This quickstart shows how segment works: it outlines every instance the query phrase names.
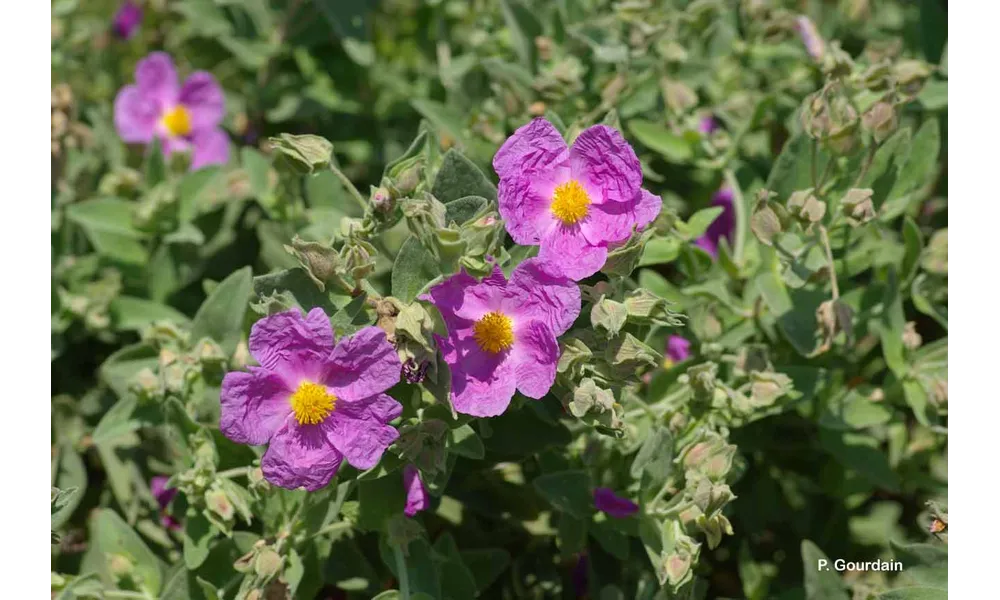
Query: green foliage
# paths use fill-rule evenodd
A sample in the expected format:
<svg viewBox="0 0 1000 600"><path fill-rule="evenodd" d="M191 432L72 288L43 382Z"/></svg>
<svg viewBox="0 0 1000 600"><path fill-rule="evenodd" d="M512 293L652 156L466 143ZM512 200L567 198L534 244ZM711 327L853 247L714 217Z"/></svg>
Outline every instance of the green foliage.
<svg viewBox="0 0 1000 600"><path fill-rule="evenodd" d="M947 12L943 1L821 2L416 1L185 0L143 3L143 23L128 42L107 33L115 2L54 2L52 9L52 597L59 598L143 597L169 600L345 597L391 599L556 598L937 599L947 592L947 483L948 371L947 138L948 126ZM656 221L612 249L601 272L580 282L581 315L560 340L553 388L538 401L516 393L508 411L487 420L453 412L451 372L437 343L448 327L423 293L460 270L480 279L499 266L507 276L539 248L512 243L500 214L492 157L512 132L538 116L548 119L569 142L600 122L620 130L640 158L644 187L663 201ZM258 363L248 350L249 330L263 315L323 308L338 339L371 324L384 330L404 365L404 378L387 392L402 404L397 439L373 468L360 472L344 463L330 485L313 493L268 484L260 467L266 448L235 444L219 431L222 378ZM182 77L201 69L213 73L225 95L224 131L231 149L228 164L190 170L190 158L161 144L124 144L115 129L114 100L142 57L154 50L170 52ZM640 506L632 518L613 518L593 505L596 487L609 488ZM407 518L403 469L415 465L428 493L428 509ZM818 566L833 559L901 561L904 570L845 573ZM823 51L807 51L801 36L806 16L816 25ZM167 476L173 499L153 497L152 478ZM715 198L723 187L734 197L728 210Z"/></svg>

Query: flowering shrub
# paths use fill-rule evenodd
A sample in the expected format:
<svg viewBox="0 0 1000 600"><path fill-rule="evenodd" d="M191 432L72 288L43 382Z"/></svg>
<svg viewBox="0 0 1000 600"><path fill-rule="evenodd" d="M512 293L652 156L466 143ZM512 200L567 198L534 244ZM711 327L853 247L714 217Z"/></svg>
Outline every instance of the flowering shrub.
<svg viewBox="0 0 1000 600"><path fill-rule="evenodd" d="M59 598L237 599L698 598L946 598L947 568L947 31L945 2L736 2L375 0L364 2L110 0L53 4L52 192L52 593ZM856 564L896 564L901 569L823 570L838 557Z"/></svg>

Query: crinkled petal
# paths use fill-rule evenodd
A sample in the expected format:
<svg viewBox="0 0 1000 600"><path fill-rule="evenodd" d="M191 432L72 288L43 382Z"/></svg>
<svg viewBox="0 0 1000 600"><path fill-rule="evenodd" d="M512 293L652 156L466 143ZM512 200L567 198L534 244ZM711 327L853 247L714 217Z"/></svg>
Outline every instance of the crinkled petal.
<svg viewBox="0 0 1000 600"><path fill-rule="evenodd" d="M187 110L191 119L191 123L193 130L209 129L214 128L220 124L225 114L225 102L224 93L214 77L210 73L203 71L198 71L191 74L185 81L183 86L180 90L178 100Z"/></svg>
<svg viewBox="0 0 1000 600"><path fill-rule="evenodd" d="M369 398L351 401L338 400L333 412L322 424L323 429L328 440L346 459L353 467L360 469L369 469L376 465L384 452L399 436L398 431L386 423L402 414L402 406L388 395L380 394Z"/></svg>
<svg viewBox="0 0 1000 600"><path fill-rule="evenodd" d="M594 490L593 494L595 507L599 510L615 518L624 518L636 513L640 509L637 504L626 498L617 495L609 488L605 488L601 487Z"/></svg>
<svg viewBox="0 0 1000 600"><path fill-rule="evenodd" d="M299 425L291 414L272 438L268 449L261 460L261 466L265 479L271 483L287 489L295 489L302 487L310 491L315 491L327 485L338 470L342 460L340 452L329 442L322 425Z"/></svg>
<svg viewBox="0 0 1000 600"><path fill-rule="evenodd" d="M636 229L641 230L656 218L662 208L662 199L641 188L631 202L608 202L592 205L588 215L579 225L584 236L593 245L605 245L622 242L628 239Z"/></svg>
<svg viewBox="0 0 1000 600"><path fill-rule="evenodd" d="M508 232L516 243L523 245L537 245L545 231L549 230L554 220L550 208L555 187L568 177L568 169L550 169L544 171L514 172L501 179L498 189L498 203L499 211Z"/></svg>
<svg viewBox="0 0 1000 600"><path fill-rule="evenodd" d="M472 321L476 321L489 312L499 310L502 305L505 290L507 286L507 281L502 271L498 266L494 265L492 273L480 282L464 288L461 304L455 308L455 314L460 318Z"/></svg>
<svg viewBox="0 0 1000 600"><path fill-rule="evenodd" d="M266 443L280 426L291 411L289 400L292 390L281 376L264 368L250 367L248 372L235 371L225 374L220 394L221 404L220 430L228 438L238 443L253 445L260 445Z"/></svg>
<svg viewBox="0 0 1000 600"><path fill-rule="evenodd" d="M606 261L608 252L604 246L592 246L582 234L579 227L570 227L558 226L552 230L542 242L539 253L538 258L549 264L550 268L560 272L574 281L579 281L594 274L600 270Z"/></svg>
<svg viewBox="0 0 1000 600"><path fill-rule="evenodd" d="M477 280L463 270L431 288L428 293L420 297L421 300L431 302L437 307L449 330L452 331L471 326L468 321L457 316L456 311L462 306L467 288L478 284Z"/></svg>
<svg viewBox="0 0 1000 600"><path fill-rule="evenodd" d="M429 505L429 497L420 477L418 469L412 465L407 465L403 471L404 487L407 494L404 514L409 517L413 517L416 513L426 509Z"/></svg>
<svg viewBox="0 0 1000 600"><path fill-rule="evenodd" d="M129 85L122 88L115 99L114 108L114 120L116 131L123 141L127 143L148 143L153 139L161 113L158 103L144 96L136 85Z"/></svg>
<svg viewBox="0 0 1000 600"><path fill-rule="evenodd" d="M502 311L520 322L536 320L546 323L556 336L561 335L569 328L580 314L581 306L581 295L579 287L571 280L555 269L552 265L537 258L532 258L520 263L512 273Z"/></svg>
<svg viewBox="0 0 1000 600"><path fill-rule="evenodd" d="M161 110L165 110L175 105L177 101L180 87L176 70L170 55L164 52L154 52L138 62L135 73L137 88L144 97L158 104Z"/></svg>
<svg viewBox="0 0 1000 600"><path fill-rule="evenodd" d="M530 398L539 399L548 393L554 382L560 353L555 334L544 322L532 321L519 327L515 334L516 341L512 351L511 359L515 364L515 371L518 391Z"/></svg>
<svg viewBox="0 0 1000 600"><path fill-rule="evenodd" d="M582 132L570 149L570 160L573 178L581 181L590 189L600 190L604 201L617 202L628 202L632 200L642 184L641 165L633 149L617 130L605 125L595 125Z"/></svg>
<svg viewBox="0 0 1000 600"><path fill-rule="evenodd" d="M291 386L296 386L301 378L315 379L321 374L325 362L334 349L334 338L329 319L321 308L314 308L305 317L296 309L275 314L262 318L253 325L248 344L251 355L265 368L278 372L285 377Z"/></svg>
<svg viewBox="0 0 1000 600"><path fill-rule="evenodd" d="M323 380L332 390L338 399L357 400L371 397L384 392L398 383L401 375L402 364L393 346L388 342L384 330L370 325L349 336L341 339L326 362Z"/></svg>
<svg viewBox="0 0 1000 600"><path fill-rule="evenodd" d="M492 417L503 413L509 405L516 388L516 376L509 352L491 355L480 350L472 339L458 340L453 337L445 342L438 338L439 345L452 373L452 403L455 410L460 413L481 417Z"/></svg>
<svg viewBox="0 0 1000 600"><path fill-rule="evenodd" d="M223 129L215 128L198 130L191 136L191 145L193 149L191 164L191 169L196 170L206 166L215 165L224 165L229 161L230 149L230 142L229 137Z"/></svg>
<svg viewBox="0 0 1000 600"><path fill-rule="evenodd" d="M498 176L502 179L512 174L530 170L544 169L555 163L564 161L568 150L563 137L552 124L543 118L536 118L513 133L503 144L494 157L493 166Z"/></svg>

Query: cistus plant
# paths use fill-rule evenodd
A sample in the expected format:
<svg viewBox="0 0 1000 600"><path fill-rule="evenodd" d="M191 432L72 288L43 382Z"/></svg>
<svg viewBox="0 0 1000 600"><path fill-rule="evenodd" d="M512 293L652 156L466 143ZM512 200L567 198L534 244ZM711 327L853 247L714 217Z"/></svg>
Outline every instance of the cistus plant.
<svg viewBox="0 0 1000 600"><path fill-rule="evenodd" d="M56 598L128 598L173 600L546 598L946 599L947 595L947 8L945 2L437 0L301 1L54 2L52 42L52 595ZM824 570L837 557L856 564L899 561L903 569Z"/></svg>

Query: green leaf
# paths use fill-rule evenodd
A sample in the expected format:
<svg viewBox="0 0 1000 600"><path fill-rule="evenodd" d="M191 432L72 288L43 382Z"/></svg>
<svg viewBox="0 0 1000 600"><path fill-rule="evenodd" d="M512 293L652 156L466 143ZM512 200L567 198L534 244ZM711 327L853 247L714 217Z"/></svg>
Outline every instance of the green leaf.
<svg viewBox="0 0 1000 600"><path fill-rule="evenodd" d="M194 570L201 566L208 557L212 541L221 533L213 526L204 515L198 513L193 515L188 515L185 519L183 537L183 555L185 567L190 570Z"/></svg>
<svg viewBox="0 0 1000 600"><path fill-rule="evenodd" d="M941 146L940 127L937 119L928 119L920 128L913 138L906 161L900 169L897 178L884 203L880 208L880 218L884 221L892 220L907 211L913 202L919 199L921 191L937 176L939 155Z"/></svg>
<svg viewBox="0 0 1000 600"><path fill-rule="evenodd" d="M899 477L892 469L887 457L880 449L877 441L870 436L856 433L841 433L821 428L819 438L821 446L849 471L857 472L875 486L891 491L899 490Z"/></svg>
<svg viewBox="0 0 1000 600"><path fill-rule="evenodd" d="M828 558L819 547L809 540L803 540L801 544L801 554L803 563L804 573L805 600L846 600L850 598L844 588L843 581L833 568L833 561Z"/></svg>
<svg viewBox="0 0 1000 600"><path fill-rule="evenodd" d="M485 443L489 451L506 456L523 456L538 453L546 448L567 444L572 439L569 431L562 423L543 421L529 405L517 410L509 410L499 417L492 418L489 422L492 433Z"/></svg>
<svg viewBox="0 0 1000 600"><path fill-rule="evenodd" d="M883 309L878 326L883 355L891 371L899 378L903 377L907 369L902 338L906 321L897 277L893 268L889 269L889 281L887 285L883 302Z"/></svg>
<svg viewBox="0 0 1000 600"><path fill-rule="evenodd" d="M537 492L558 510L566 512L578 518L586 518L592 511L592 498L591 494L592 484L590 478L585 471L575 470L570 470L541 475L533 481L533 485Z"/></svg>
<svg viewBox="0 0 1000 600"><path fill-rule="evenodd" d="M166 158L162 149L161 141L159 137L155 137L149 147L146 155L144 168L145 176L145 186L149 189L166 180L167 172Z"/></svg>
<svg viewBox="0 0 1000 600"><path fill-rule="evenodd" d="M688 239L695 239L703 235L708 228L718 217L723 211L722 207L715 206L699 210L687 221L684 232Z"/></svg>
<svg viewBox="0 0 1000 600"><path fill-rule="evenodd" d="M396 256L391 275L391 285L392 295L405 303L411 303L428 283L441 275L440 268L434 257L420 242L416 237L411 236L403 244Z"/></svg>
<svg viewBox="0 0 1000 600"><path fill-rule="evenodd" d="M392 475L371 480L359 481L358 486L358 501L359 505L358 526L364 529L373 531L383 529L387 520L394 516L403 512L406 502L405 490L402 484L401 473L397 472Z"/></svg>
<svg viewBox="0 0 1000 600"><path fill-rule="evenodd" d="M888 591L877 596L877 600L947 600L949 592L945 589L930 587L911 587L909 588L902 588Z"/></svg>
<svg viewBox="0 0 1000 600"><path fill-rule="evenodd" d="M927 62L936 64L941 60L947 42L948 30L947 22L948 16L946 8L937 0L919 0L920 26L919 30L920 46Z"/></svg>
<svg viewBox="0 0 1000 600"><path fill-rule="evenodd" d="M474 459L482 459L485 454L485 450L482 441L471 426L466 423L456 428L449 430L447 435L446 446L448 451L459 455Z"/></svg>
<svg viewBox="0 0 1000 600"><path fill-rule="evenodd" d="M915 276L924 244L922 233L916 223L908 216L904 218L903 227L903 236L905 248L905 252L901 270L901 282L909 282Z"/></svg>
<svg viewBox="0 0 1000 600"><path fill-rule="evenodd" d="M669 431L661 426L657 426L644 440L630 467L630 473L634 479L640 479L645 471L653 482L661 482L671 475L673 464L673 441Z"/></svg>
<svg viewBox="0 0 1000 600"><path fill-rule="evenodd" d="M784 202L793 192L811 187L815 187L812 178L814 170L812 164L813 153L812 148L814 141L803 133L799 133L787 141L785 145L775 162L764 187L768 190L775 192L779 201ZM822 173L826 163L831 159L821 150L817 150L815 172Z"/></svg>
<svg viewBox="0 0 1000 600"><path fill-rule="evenodd" d="M497 189L482 171L470 160L453 148L445 153L442 164L437 172L431 194L444 203L458 200L467 196L477 196L491 200L495 200L497 196Z"/></svg>
<svg viewBox="0 0 1000 600"><path fill-rule="evenodd" d="M121 438L139 428L139 421L131 418L136 407L137 401L134 397L128 396L122 398L105 413L94 430L91 439L93 444L99 446L107 444L112 445Z"/></svg>
<svg viewBox="0 0 1000 600"><path fill-rule="evenodd" d="M669 263L675 260L679 254L682 244L680 239L674 236L668 237L659 237L651 239L644 247L642 255L637 266L643 266L663 264ZM642 272L652 272L647 270Z"/></svg>
<svg viewBox="0 0 1000 600"><path fill-rule="evenodd" d="M191 339L195 341L205 337L211 338L219 344L226 356L232 356L242 335L244 317L248 304L253 283L251 267L244 267L230 275L220 283L200 307L194 318L191 329Z"/></svg>
<svg viewBox="0 0 1000 600"><path fill-rule="evenodd" d="M856 430L884 424L891 419L892 411L882 403L874 402L856 391L852 390L842 397L831 401L820 416L819 425L826 428L842 430Z"/></svg>
<svg viewBox="0 0 1000 600"><path fill-rule="evenodd" d="M948 573L948 552L946 546L928 543L900 544L894 541L890 541L890 545L897 560L902 561L905 570L901 577L917 585L947 589Z"/></svg>
<svg viewBox="0 0 1000 600"><path fill-rule="evenodd" d="M474 577L478 592L483 593L509 566L511 559L510 555L506 550L498 548L464 551L460 553L462 560Z"/></svg>
<svg viewBox="0 0 1000 600"><path fill-rule="evenodd" d="M76 489L77 493L66 496L62 505L51 516L51 530L58 530L70 519L82 500L88 484L86 469L82 459L75 451L68 447L64 447L59 450L58 463L58 469L55 482L58 487L64 490Z"/></svg>
<svg viewBox="0 0 1000 600"><path fill-rule="evenodd" d="M106 359L100 368L101 379L115 392L118 397L123 398L129 394L129 383L138 372L145 368L154 369L158 364L158 351L150 345L145 343L139 343L121 348Z"/></svg>
<svg viewBox="0 0 1000 600"><path fill-rule="evenodd" d="M270 178L270 161L258 151L250 147L245 147L241 149L241 160L243 167L247 174L252 192L259 199L264 199L270 192L271 185Z"/></svg>
<svg viewBox="0 0 1000 600"><path fill-rule="evenodd" d="M466 196L452 201L445 205L446 211L445 223L450 224L453 222L459 226L469 221L478 214L488 205L488 201L484 198L479 196Z"/></svg>
<svg viewBox="0 0 1000 600"><path fill-rule="evenodd" d="M501 6L504 19L516 52L522 64L533 71L536 53L535 38L543 34L543 27L534 13L518 0L501 0Z"/></svg>
<svg viewBox="0 0 1000 600"><path fill-rule="evenodd" d="M117 329L128 331L140 331L156 321L169 321L184 325L189 323L188 317L170 306L142 298L126 296L120 296L111 302L110 309Z"/></svg>
<svg viewBox="0 0 1000 600"><path fill-rule="evenodd" d="M683 164L691 159L693 155L693 150L690 143L684 138L673 133L660 124L640 119L632 119L627 123L627 127L632 136L645 146L658 153L665 159L670 162Z"/></svg>
<svg viewBox="0 0 1000 600"><path fill-rule="evenodd" d="M771 271L766 271L759 274L754 281L769 310L774 313L777 318L779 327L782 333L800 355L807 356L812 353L815 346L814 334L816 329L815 318L815 307L819 305L806 301L805 294L796 294L802 297L803 302L794 302L780 276Z"/></svg>
<svg viewBox="0 0 1000 600"><path fill-rule="evenodd" d="M116 198L99 198L73 204L67 207L66 212L67 218L85 229L111 233L115 233L137 238L143 235L135 229L132 223L132 203Z"/></svg>
<svg viewBox="0 0 1000 600"><path fill-rule="evenodd" d="M946 330L948 329L947 310L947 306L943 305L935 304L928 295L931 291L926 286L931 283L931 280L926 274L922 273L913 280L911 288L911 298L916 309L920 312L931 317L941 325Z"/></svg>
<svg viewBox="0 0 1000 600"><path fill-rule="evenodd" d="M157 597L161 587L163 566L159 559L152 553L138 535L117 513L109 509L97 509L90 520L90 540L95 543L99 556L122 555L130 560L141 579L143 588L153 597ZM102 569L106 571L107 566L102 563ZM110 573L105 577L110 581Z"/></svg>

